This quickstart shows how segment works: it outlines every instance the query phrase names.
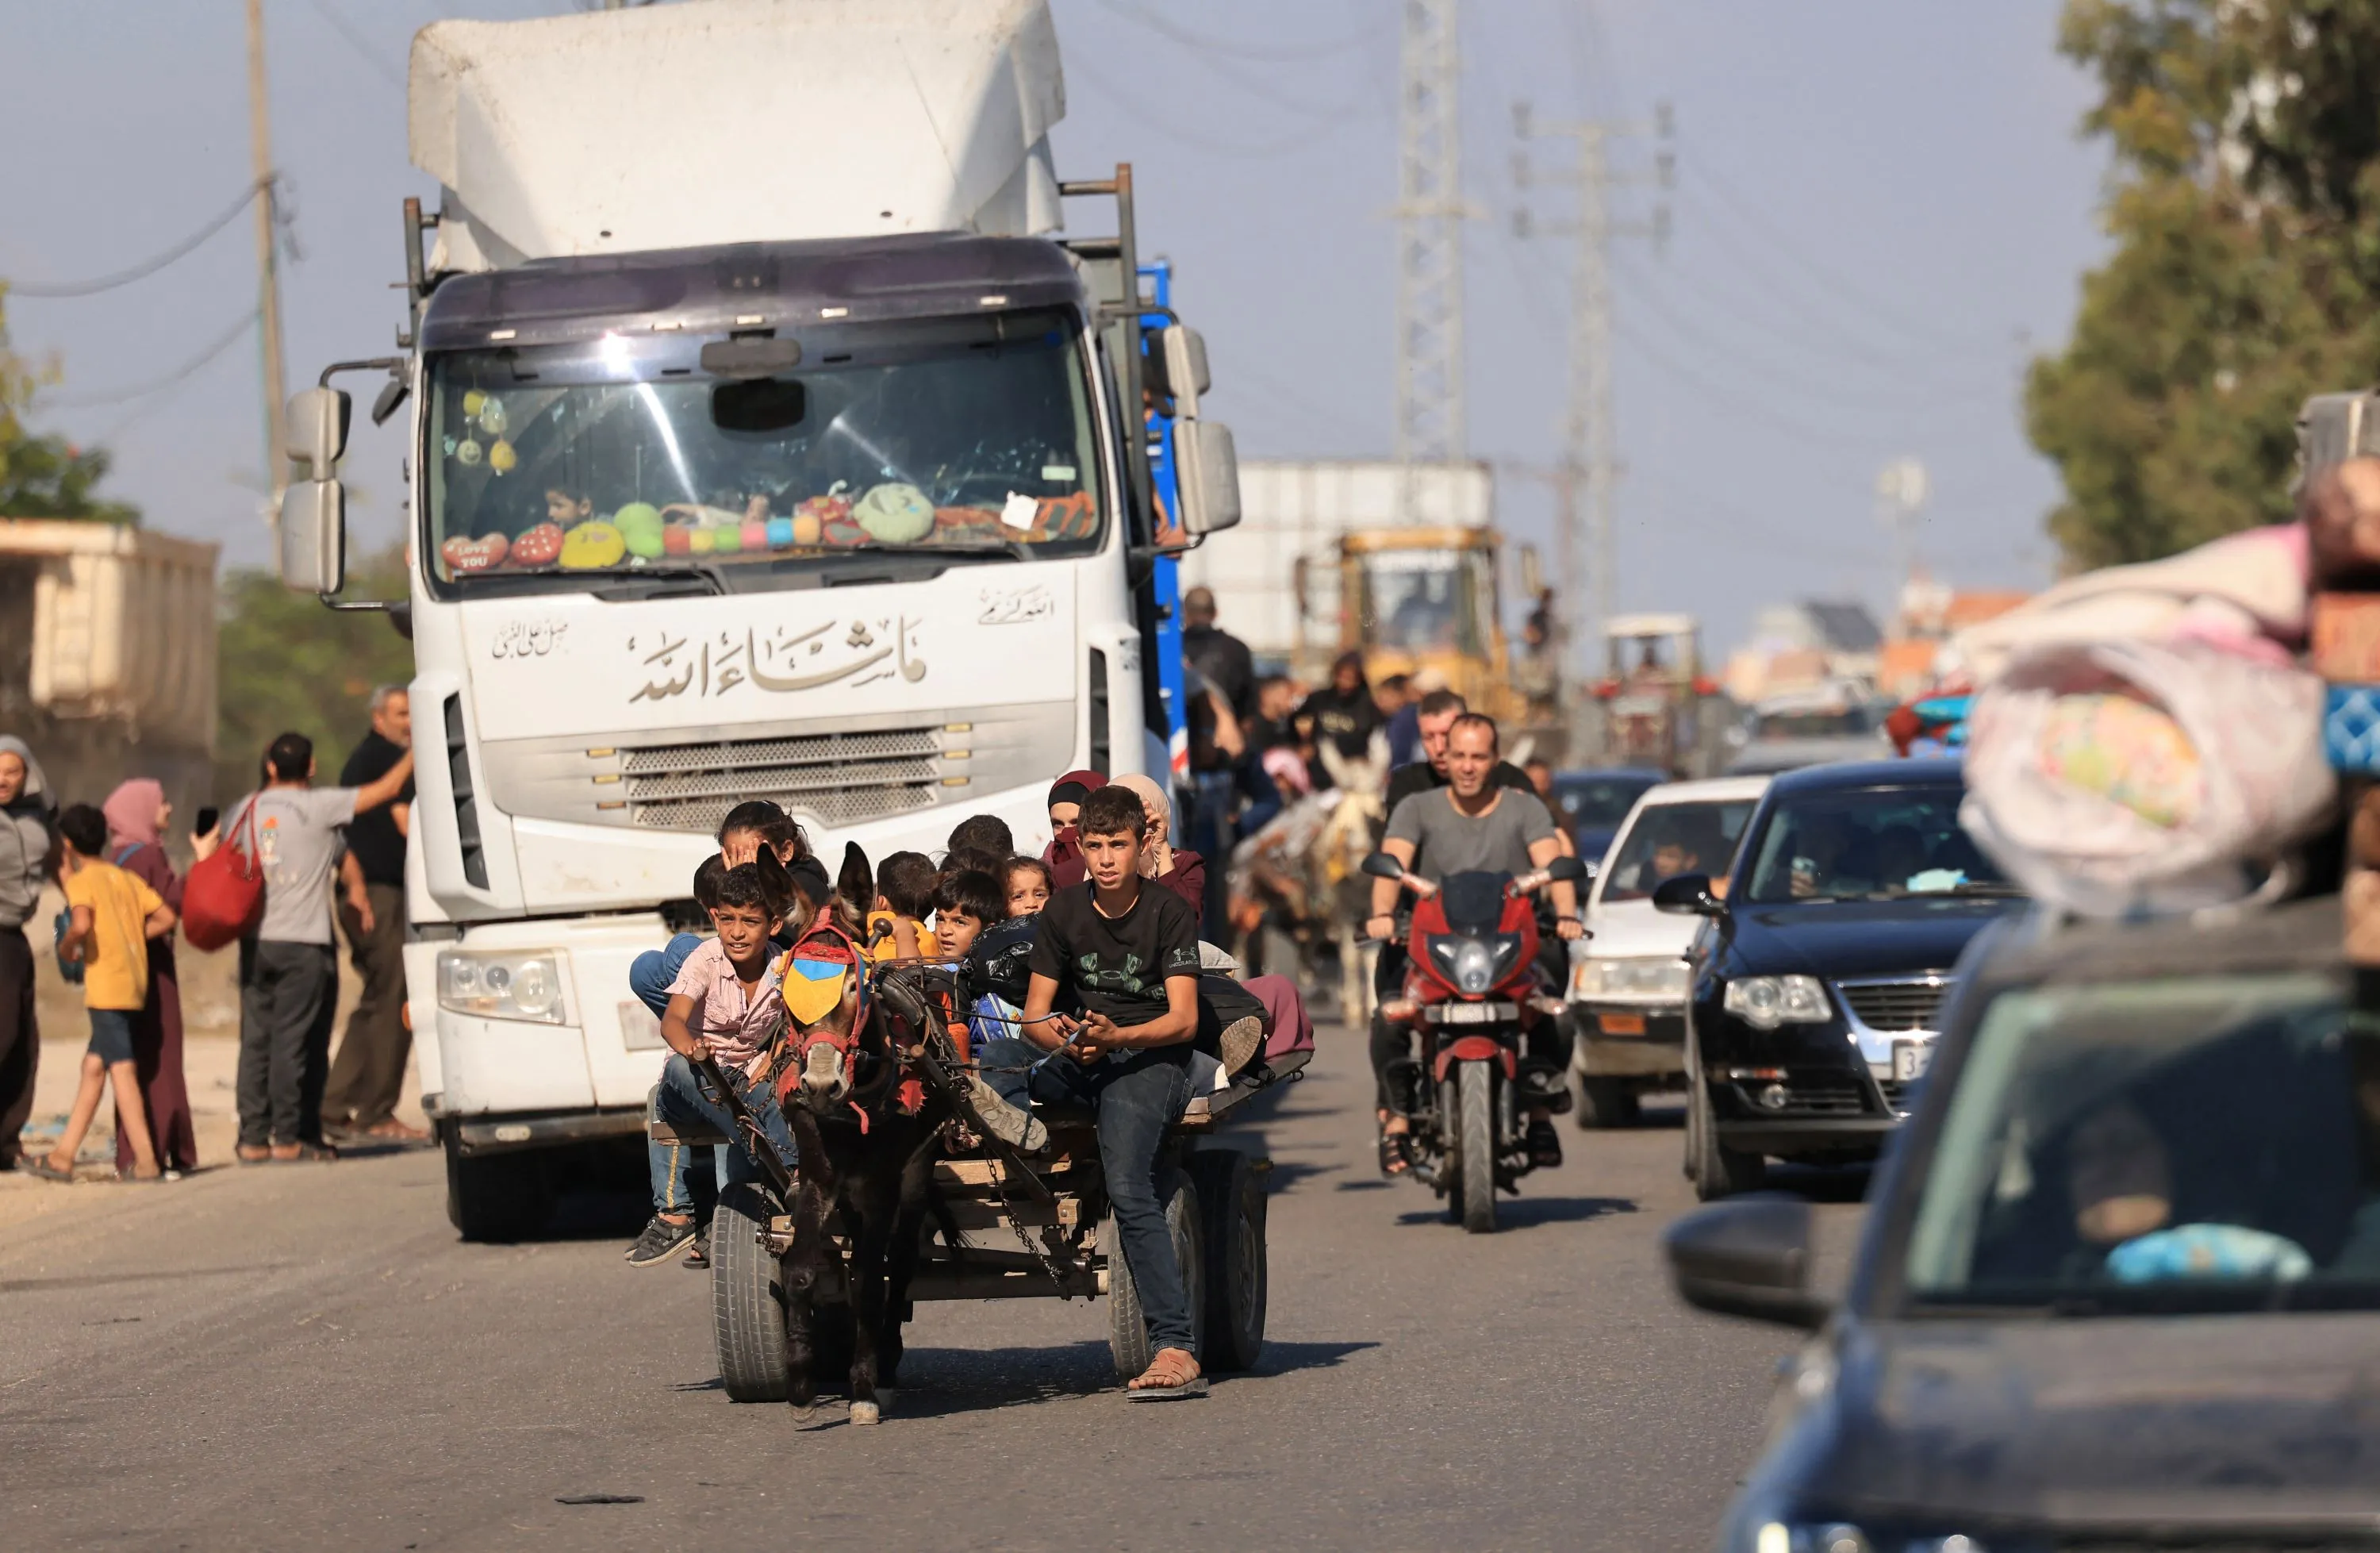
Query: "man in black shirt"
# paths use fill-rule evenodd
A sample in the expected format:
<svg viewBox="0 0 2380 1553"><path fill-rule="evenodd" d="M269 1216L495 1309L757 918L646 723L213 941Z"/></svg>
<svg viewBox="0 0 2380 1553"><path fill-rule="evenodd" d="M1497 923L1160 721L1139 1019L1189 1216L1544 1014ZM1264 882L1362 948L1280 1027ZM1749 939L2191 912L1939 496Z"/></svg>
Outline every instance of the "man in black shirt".
<svg viewBox="0 0 2380 1553"><path fill-rule="evenodd" d="M1190 589L1183 597L1182 654L1223 699L1234 718L1245 726L1256 716L1256 678L1251 652L1242 641L1217 627L1218 611L1212 591L1201 586Z"/></svg>
<svg viewBox="0 0 2380 1553"><path fill-rule="evenodd" d="M1142 1306L1153 1356L1146 1371L1127 1385L1134 1400L1204 1394L1207 1385L1196 1358L1192 1314L1164 1211L1172 1185L1160 1161L1165 1130L1181 1118L1190 1097L1190 1059L1198 1023L1197 992L1200 963L1196 916L1171 890L1149 887L1135 871L1147 825L1139 799L1128 788L1111 787L1093 791L1083 802L1077 827L1088 878L1054 895L1037 919L1023 1025L1026 1038L990 1042L980 1052L984 1082L1012 1106L1073 1100L1094 1105L1102 1169L1121 1239L1120 1249Z"/></svg>
<svg viewBox="0 0 2380 1553"><path fill-rule="evenodd" d="M412 1038L405 1023L405 858L414 786L409 777L392 802L357 815L346 826L348 864L360 872L368 911L344 902L338 911L363 988L327 1080L322 1115L326 1131L400 1143L420 1142L427 1135L395 1118ZM373 693L370 730L355 748L341 773L340 787L358 789L377 779L395 765L410 743L409 695L404 686L382 686Z"/></svg>
<svg viewBox="0 0 2380 1553"><path fill-rule="evenodd" d="M1439 690L1426 694L1417 704L1418 728L1424 758L1396 768L1390 776L1383 802L1391 814L1403 797L1448 786L1447 761L1450 732L1456 719L1469 710L1463 697L1452 691ZM1527 792L1535 790L1527 774L1508 761L1499 759L1488 775L1488 785Z"/></svg>

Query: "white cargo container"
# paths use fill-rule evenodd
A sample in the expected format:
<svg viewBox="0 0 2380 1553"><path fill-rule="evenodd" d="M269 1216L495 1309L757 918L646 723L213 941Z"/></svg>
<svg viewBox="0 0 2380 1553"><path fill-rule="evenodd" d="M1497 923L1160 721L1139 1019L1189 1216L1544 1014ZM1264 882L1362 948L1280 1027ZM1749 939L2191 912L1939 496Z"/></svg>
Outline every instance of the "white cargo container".
<svg viewBox="0 0 2380 1553"><path fill-rule="evenodd" d="M1237 528L1211 536L1182 562L1183 585L1206 585L1217 594L1221 625L1261 656L1278 658L1309 673L1336 650L1338 627L1337 541L1349 532L1402 527L1485 528L1494 523L1493 471L1484 461L1423 466L1416 470L1411 507L1402 499L1403 470L1392 460L1245 460L1240 466L1242 518Z"/></svg>
<svg viewBox="0 0 2380 1553"><path fill-rule="evenodd" d="M216 546L125 525L77 520L0 519L0 715L34 747L62 797L96 802L125 775L154 775L185 809L206 798L216 724Z"/></svg>

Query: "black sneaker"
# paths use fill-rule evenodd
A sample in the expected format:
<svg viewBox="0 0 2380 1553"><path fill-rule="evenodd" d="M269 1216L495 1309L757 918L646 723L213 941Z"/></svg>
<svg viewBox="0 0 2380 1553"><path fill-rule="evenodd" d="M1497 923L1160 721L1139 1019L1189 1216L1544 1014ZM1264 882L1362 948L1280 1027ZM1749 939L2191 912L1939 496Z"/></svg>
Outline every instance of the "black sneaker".
<svg viewBox="0 0 2380 1553"><path fill-rule="evenodd" d="M683 1261L683 1266L694 1269L707 1269L710 1266L710 1237L708 1229L704 1229L698 1231Z"/></svg>
<svg viewBox="0 0 2380 1553"><path fill-rule="evenodd" d="M1526 1145L1533 1164L1539 1168L1559 1168L1563 1158L1559 1131L1548 1119L1530 1121L1526 1131Z"/></svg>
<svg viewBox="0 0 2380 1553"><path fill-rule="evenodd" d="M686 1248L697 1239L698 1229L692 1219L674 1224L656 1215L649 1222L637 1241L626 1252L625 1258L631 1266L641 1267L659 1264Z"/></svg>

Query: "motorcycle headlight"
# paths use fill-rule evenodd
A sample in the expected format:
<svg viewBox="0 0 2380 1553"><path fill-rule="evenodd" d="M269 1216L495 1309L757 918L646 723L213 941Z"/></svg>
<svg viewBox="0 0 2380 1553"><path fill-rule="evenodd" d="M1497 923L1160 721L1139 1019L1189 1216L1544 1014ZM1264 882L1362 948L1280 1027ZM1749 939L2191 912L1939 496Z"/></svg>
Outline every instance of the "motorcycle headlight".
<svg viewBox="0 0 2380 1553"><path fill-rule="evenodd" d="M533 949L515 951L441 950L436 962L439 1004L442 1009L476 1017L559 1024L564 1022L563 972L565 957L559 950Z"/></svg>
<svg viewBox="0 0 2380 1553"><path fill-rule="evenodd" d="M1757 1029L1771 1030L1791 1022L1823 1022L1832 1018L1832 1009L1823 984L1815 977L1796 974L1780 976L1754 976L1729 982L1723 994L1723 1009Z"/></svg>
<svg viewBox="0 0 2380 1553"><path fill-rule="evenodd" d="M1589 959L1580 961L1572 980L1572 996L1582 999L1617 999L1683 1002L1691 988L1691 971L1685 960L1667 958Z"/></svg>
<svg viewBox="0 0 2380 1553"><path fill-rule="evenodd" d="M1521 945L1519 935L1496 935L1482 938L1434 936L1428 940L1427 949L1432 964L1459 992L1468 995L1482 995L1499 984L1510 972L1518 956Z"/></svg>

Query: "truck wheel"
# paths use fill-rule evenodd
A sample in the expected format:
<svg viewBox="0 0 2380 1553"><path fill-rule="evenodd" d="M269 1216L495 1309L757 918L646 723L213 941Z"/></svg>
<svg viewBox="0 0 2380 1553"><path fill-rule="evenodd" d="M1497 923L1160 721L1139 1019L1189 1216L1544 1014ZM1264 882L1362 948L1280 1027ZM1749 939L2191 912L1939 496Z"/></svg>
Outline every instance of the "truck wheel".
<svg viewBox="0 0 2380 1553"><path fill-rule="evenodd" d="M449 1220L466 1241L509 1243L528 1238L541 1227L551 1207L551 1192L542 1152L530 1150L467 1157L460 1152L458 1137L451 1125L443 1130L447 1185L446 1207Z"/></svg>
<svg viewBox="0 0 2380 1553"><path fill-rule="evenodd" d="M1153 1355L1141 1301L1123 1249L1112 1210L1099 1227L1099 1244L1109 1269L1111 1356L1120 1380L1128 1381L1145 1372ZM1193 1352L1205 1353L1206 1294L1198 1192L1186 1171L1176 1171L1165 1213L1190 1310L1194 1334Z"/></svg>
<svg viewBox="0 0 2380 1553"><path fill-rule="evenodd" d="M1229 1373L1252 1369L1262 1351L1268 1296L1266 1171L1240 1152L1215 1148L1192 1155L1190 1168L1201 1207L1205 1231L1206 1320L1200 1363L1209 1372Z"/></svg>
<svg viewBox="0 0 2380 1553"><path fill-rule="evenodd" d="M1457 1197L1462 1224L1468 1233L1493 1233L1498 1227L1495 1168L1497 1135L1492 1071L1485 1060L1461 1062L1457 1087L1459 1113L1455 1156L1459 1162Z"/></svg>
<svg viewBox="0 0 2380 1553"><path fill-rule="evenodd" d="M1765 1181L1765 1160L1760 1155L1727 1148L1718 1143L1708 1092L1697 1074L1690 1077L1686 1127L1686 1172L1700 1201L1710 1202L1731 1195L1758 1190Z"/></svg>
<svg viewBox="0 0 2380 1553"><path fill-rule="evenodd" d="M757 1185L735 1183L722 1189L713 1215L710 1236L711 1284L716 1354L724 1388L731 1400L740 1402L782 1402L787 1398L787 1313L781 1265L759 1238L776 1207L771 1197ZM842 1375L821 1368L821 1377L839 1382Z"/></svg>
<svg viewBox="0 0 2380 1553"><path fill-rule="evenodd" d="M1577 1076L1579 1106L1578 1126L1584 1130L1611 1130L1635 1127L1642 1118L1638 1092L1625 1079Z"/></svg>

